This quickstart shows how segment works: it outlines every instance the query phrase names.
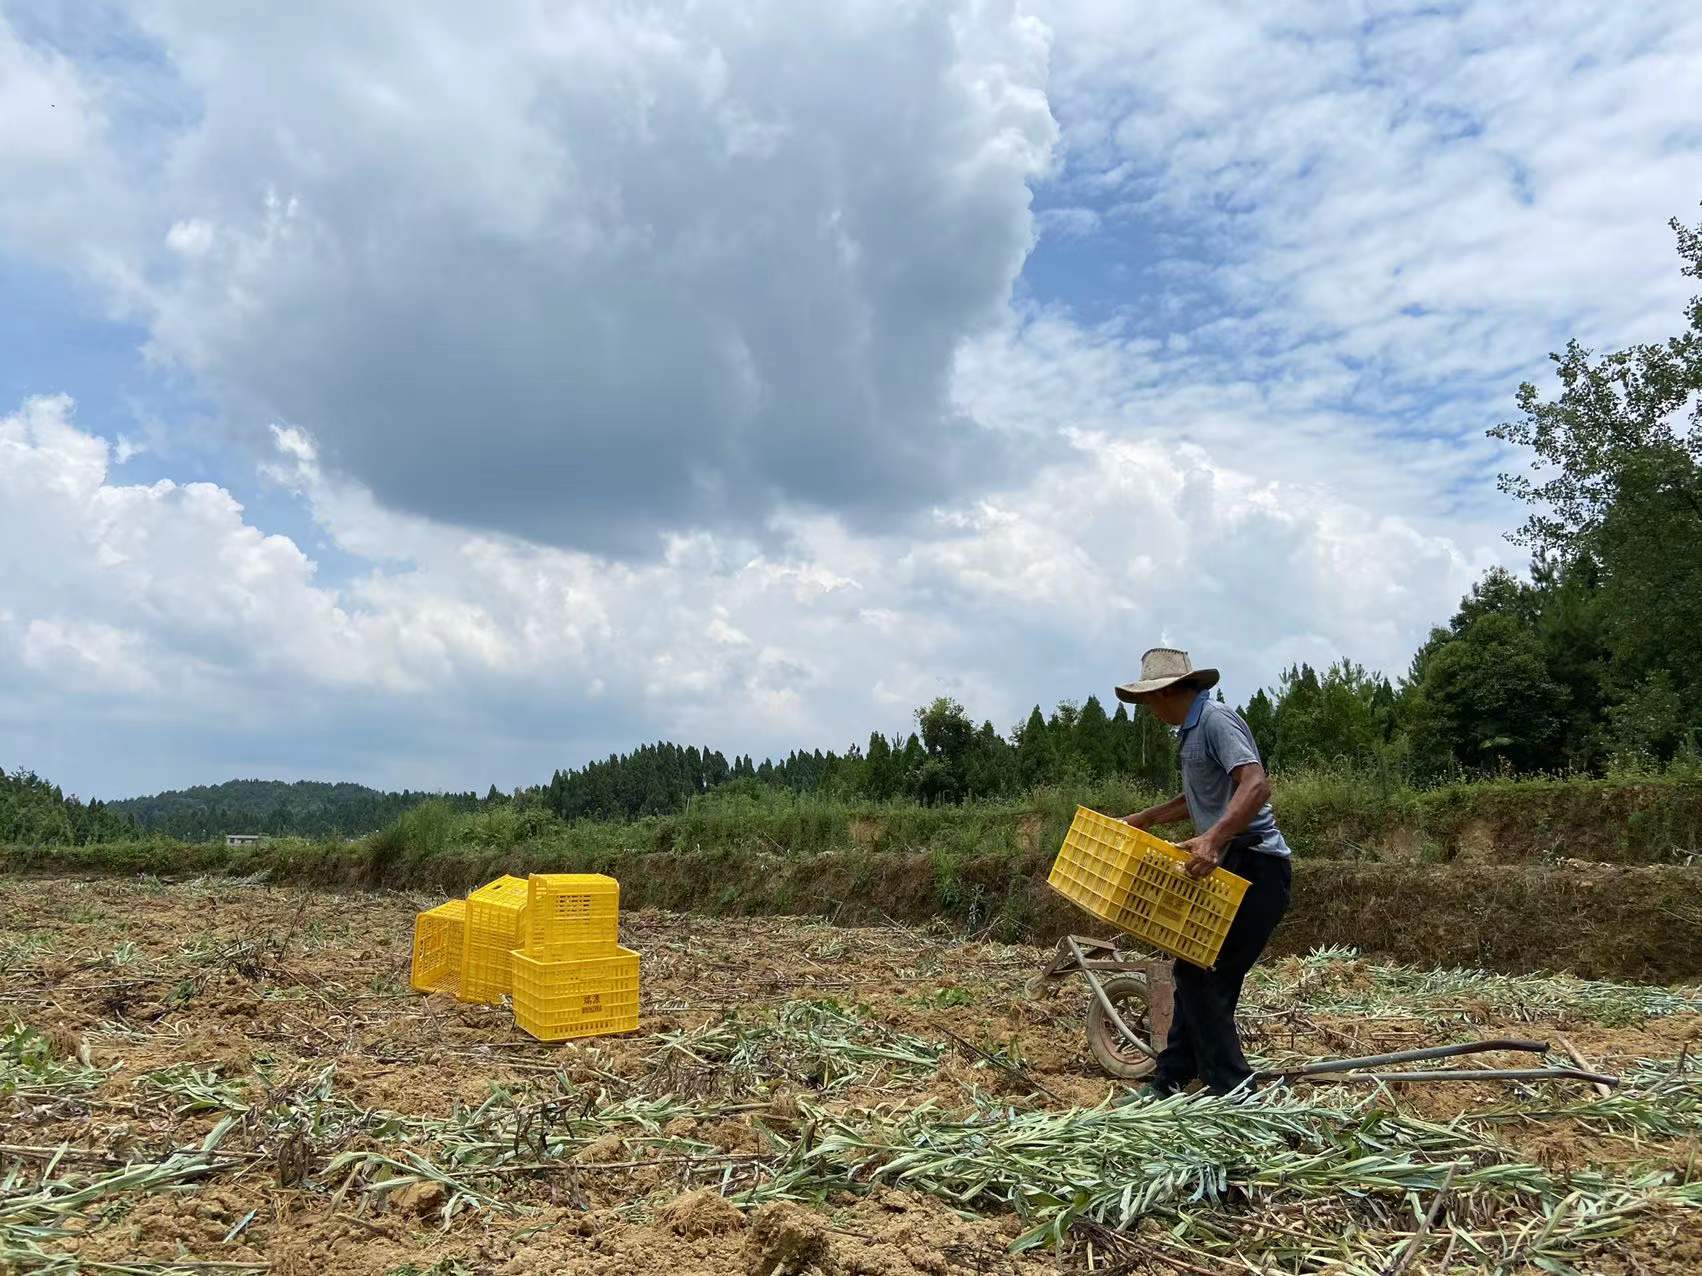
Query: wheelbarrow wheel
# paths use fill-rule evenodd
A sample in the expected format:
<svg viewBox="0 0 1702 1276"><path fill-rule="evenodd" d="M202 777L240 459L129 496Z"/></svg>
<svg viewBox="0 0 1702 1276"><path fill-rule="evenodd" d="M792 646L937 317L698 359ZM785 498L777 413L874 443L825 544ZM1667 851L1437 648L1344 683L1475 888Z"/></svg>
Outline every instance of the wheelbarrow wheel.
<svg viewBox="0 0 1702 1276"><path fill-rule="evenodd" d="M1090 998L1087 1026L1088 1041L1094 1058L1106 1074L1119 1080L1138 1081L1152 1074L1156 1066L1155 1061L1124 1040L1096 998ZM1148 987L1144 975L1124 973L1100 981L1107 998L1124 1021L1136 1034L1149 1041L1152 1036L1149 1012Z"/></svg>

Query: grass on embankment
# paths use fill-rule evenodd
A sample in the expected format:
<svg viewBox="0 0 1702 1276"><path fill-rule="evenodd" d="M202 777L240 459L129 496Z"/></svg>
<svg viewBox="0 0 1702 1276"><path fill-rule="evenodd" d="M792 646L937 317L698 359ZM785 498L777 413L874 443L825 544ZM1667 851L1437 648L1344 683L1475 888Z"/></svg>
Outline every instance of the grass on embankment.
<svg viewBox="0 0 1702 1276"><path fill-rule="evenodd" d="M622 880L623 904L723 913L811 912L850 922L934 918L1008 937L1095 931L1098 924L1046 890L1042 880L1078 801L1118 813L1147 805L1159 795L1111 786L1093 792L1036 794L1028 803L935 807L744 796L703 801L681 815L620 823L561 824L541 812L500 807L467 816L430 803L407 812L391 829L351 842L278 838L251 848L155 841L0 850L0 867L17 871L93 871L163 875L268 873L273 879L458 893L504 872L603 871ZM1702 867L1689 866L1702 840L1702 780L1676 775L1636 781L1544 780L1480 782L1420 791L1380 784L1372 777L1318 773L1278 779L1278 818L1298 854L1295 903L1275 943L1284 952L1342 943L1397 961L1515 970L1562 969L1597 976L1675 980L1702 976ZM1555 865L1557 859L1597 861L1589 865Z"/></svg>
<svg viewBox="0 0 1702 1276"><path fill-rule="evenodd" d="M1309 858L1432 863L1460 860L1509 863L1571 859L1633 864L1685 863L1702 853L1702 775L1678 774L1632 780L1546 779L1479 781L1418 790L1364 774L1315 771L1276 777L1275 804L1280 825L1296 852ZM502 810L470 817L412 812L380 838L404 852L451 846L539 847L565 842L577 852L762 851L785 855L841 851L929 851L951 855L1057 849L1079 802L1114 815L1136 810L1172 796L1113 783L1074 791L1039 791L1024 801L926 807L907 802L883 804L781 795L705 799L683 814L619 823L586 823L527 830L522 817ZM1186 827L1173 826L1171 836L1187 836Z"/></svg>

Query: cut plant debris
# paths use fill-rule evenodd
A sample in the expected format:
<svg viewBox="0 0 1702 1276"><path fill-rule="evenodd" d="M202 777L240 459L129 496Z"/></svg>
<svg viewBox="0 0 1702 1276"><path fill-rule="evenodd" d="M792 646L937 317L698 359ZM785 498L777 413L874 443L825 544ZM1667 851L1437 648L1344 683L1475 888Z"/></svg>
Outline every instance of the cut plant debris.
<svg viewBox="0 0 1702 1276"><path fill-rule="evenodd" d="M621 942L645 955L644 1001L636 1034L548 1044L518 1032L506 1007L464 1004L447 993L408 996L410 922L430 900L399 893L305 892L256 884L68 883L49 893L4 879L0 899L32 943L10 945L0 982L0 1271L178 1276L216 1272L356 1273L676 1270L686 1276L778 1271L918 1275L1159 1272L1389 1273L1692 1271L1702 1206L1702 994L1697 990L1390 965L1338 948L1269 964L1248 988L1250 1050L1264 1066L1490 1038L1565 1040L1620 1084L1605 1095L1577 1080L1270 1087L1241 1101L1186 1095L1127 1104L1087 1055L1084 987L1029 989L1046 951L900 926L845 928L787 918L716 920L636 910L622 916ZM1488 1054L1433 1065L1452 1068L1532 1067L1531 1056Z"/></svg>

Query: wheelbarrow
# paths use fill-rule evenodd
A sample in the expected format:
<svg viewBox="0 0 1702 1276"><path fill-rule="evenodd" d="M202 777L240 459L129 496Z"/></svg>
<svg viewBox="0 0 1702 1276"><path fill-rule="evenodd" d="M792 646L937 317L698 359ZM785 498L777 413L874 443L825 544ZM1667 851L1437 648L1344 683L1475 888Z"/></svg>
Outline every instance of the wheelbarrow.
<svg viewBox="0 0 1702 1276"><path fill-rule="evenodd" d="M1052 962L1036 979L1033 987L1080 973L1092 989L1087 1018L1088 1045L1097 1063L1108 1076L1124 1082L1139 1082L1152 1074L1172 1024L1174 1001L1173 966L1169 959L1142 959L1126 956L1115 942L1074 934L1061 938ZM1560 1039L1575 1068L1430 1070L1413 1072L1368 1071L1389 1066L1489 1052L1547 1053L1550 1043L1517 1039L1499 1039L1443 1045L1372 1056L1318 1061L1255 1073L1259 1080L1307 1081L1314 1083L1373 1083L1506 1080L1519 1081L1569 1079L1589 1082L1605 1095L1620 1079L1589 1068L1570 1042Z"/></svg>
<svg viewBox="0 0 1702 1276"><path fill-rule="evenodd" d="M1164 1048L1172 1021L1173 1007L1172 961L1165 959L1142 959L1123 955L1115 942L1082 935L1068 935L1060 939L1053 962L1037 978L1035 986L1082 973L1091 989L1087 1020L1088 1045L1097 1063L1107 1075L1122 1081L1141 1081L1154 1071L1157 1053Z"/></svg>

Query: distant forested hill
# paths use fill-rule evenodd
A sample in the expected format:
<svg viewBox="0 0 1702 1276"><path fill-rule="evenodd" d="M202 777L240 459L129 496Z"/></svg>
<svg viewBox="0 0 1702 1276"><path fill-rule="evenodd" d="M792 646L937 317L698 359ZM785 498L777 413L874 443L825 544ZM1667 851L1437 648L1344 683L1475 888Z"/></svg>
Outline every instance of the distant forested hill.
<svg viewBox="0 0 1702 1276"><path fill-rule="evenodd" d="M385 792L357 784L305 781L235 780L212 786L201 786L111 802L106 809L132 818L146 831L189 840L201 840L231 833L313 836L367 833L390 825L406 809L438 794L411 791ZM476 799L472 794L448 795L451 802L473 805Z"/></svg>

